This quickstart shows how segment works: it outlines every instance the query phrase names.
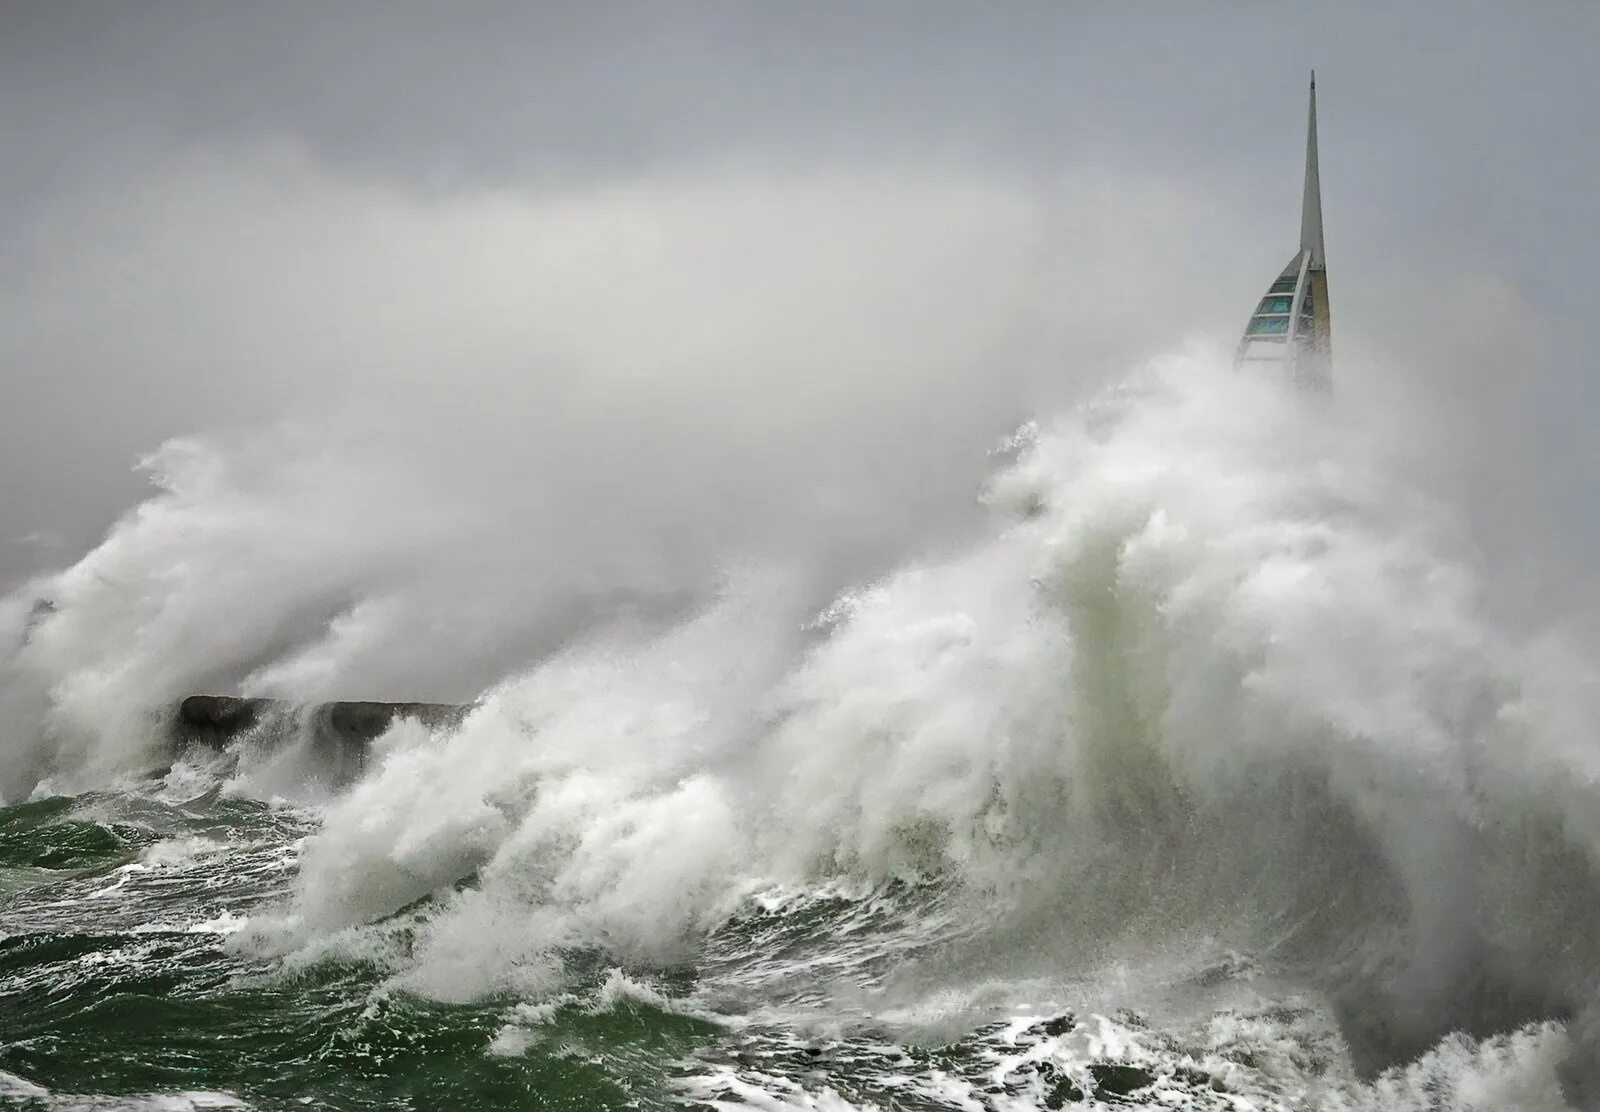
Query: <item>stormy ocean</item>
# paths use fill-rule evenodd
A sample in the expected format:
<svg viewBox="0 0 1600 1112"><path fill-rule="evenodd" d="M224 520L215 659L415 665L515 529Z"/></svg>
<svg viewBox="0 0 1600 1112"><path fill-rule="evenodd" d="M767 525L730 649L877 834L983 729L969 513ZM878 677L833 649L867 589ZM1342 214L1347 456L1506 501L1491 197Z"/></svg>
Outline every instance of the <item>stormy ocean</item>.
<svg viewBox="0 0 1600 1112"><path fill-rule="evenodd" d="M459 728L400 721L374 744L358 777L330 781L303 729L265 726L222 752L171 749L171 701L229 676L246 691L321 699L329 662L377 637L410 572L372 554L417 541L411 510L354 536L321 510L349 495L326 475L270 498L202 442L172 444L151 465L160 489L77 565L8 601L0 818L0 1105L41 1109L917 1109L1467 1110L1583 1108L1595 1099L1600 925L1599 671L1578 647L1501 623L1484 599L1490 573L1443 501L1416 482L1391 422L1184 354L1159 361L1069 412L1040 417L993 453L978 527L819 602L779 563L723 561L709 590L560 620L560 636L484 690ZM464 574L432 638L416 635L414 681L450 672L497 606ZM459 522L444 506L424 526L447 535Z"/></svg>

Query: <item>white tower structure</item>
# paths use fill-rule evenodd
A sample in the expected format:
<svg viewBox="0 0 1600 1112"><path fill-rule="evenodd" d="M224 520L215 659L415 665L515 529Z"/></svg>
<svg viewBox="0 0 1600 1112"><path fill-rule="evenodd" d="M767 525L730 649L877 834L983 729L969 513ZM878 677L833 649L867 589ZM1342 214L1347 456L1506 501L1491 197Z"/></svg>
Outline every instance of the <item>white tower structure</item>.
<svg viewBox="0 0 1600 1112"><path fill-rule="evenodd" d="M1236 365L1268 364L1281 369L1292 382L1318 390L1331 387L1331 331L1318 162L1315 78L1311 78L1304 187L1299 250L1269 288L1249 320L1236 354Z"/></svg>

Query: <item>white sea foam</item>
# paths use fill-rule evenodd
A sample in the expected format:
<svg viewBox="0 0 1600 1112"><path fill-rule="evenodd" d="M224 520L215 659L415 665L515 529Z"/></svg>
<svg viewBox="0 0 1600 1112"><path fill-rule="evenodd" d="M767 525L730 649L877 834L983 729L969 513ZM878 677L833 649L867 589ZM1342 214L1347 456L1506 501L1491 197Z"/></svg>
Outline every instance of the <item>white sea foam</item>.
<svg viewBox="0 0 1600 1112"><path fill-rule="evenodd" d="M21 1107L59 1112L213 1112L226 1109L249 1109L251 1105L230 1093L213 1091L180 1091L157 1093L120 1095L112 1097L57 1093L0 1070L0 1098L23 1102Z"/></svg>
<svg viewBox="0 0 1600 1112"><path fill-rule="evenodd" d="M687 1088L688 1093L698 1104L724 1112L741 1112L750 1108L764 1112L879 1112L880 1106L874 1103L853 1103L840 1096L834 1089L824 1086L813 1092L797 1083L783 1079L765 1079L766 1084L757 1084L727 1070L696 1079Z"/></svg>
<svg viewBox="0 0 1600 1112"><path fill-rule="evenodd" d="M307 961L396 929L365 926L427 896L403 946L374 944L397 986L445 999L563 991L562 949L597 946L625 961L672 962L759 893L938 880L967 924L920 979L915 960L873 981L878 1015L905 1013L968 967L975 981L1087 985L1124 956L1179 951L1194 937L1267 959L1280 974L1333 994L1358 1057L1363 1029L1386 1032L1375 1063L1413 1037L1426 1047L1468 1012L1490 1027L1584 1005L1600 971L1589 869L1600 857L1600 757L1589 743L1600 691L1589 660L1553 636L1530 639L1498 626L1483 603L1483 573L1446 510L1407 482L1380 437L1338 400L1301 398L1185 354L1087 408L1022 436L991 485L992 530L965 548L929 553L840 597L817 623L789 575L750 561L724 569L715 600L664 626L601 624L488 692L459 727L437 732L402 723L377 743L365 778L325 808L322 827L306 844L293 900L234 935L232 943ZM1173 1000L1172 981L1154 959L1120 989ZM190 475L194 499L241 499Z"/></svg>
<svg viewBox="0 0 1600 1112"><path fill-rule="evenodd" d="M1277 1008L1266 1014L1222 1013L1198 1030L1177 1038L1095 1014L1070 1022L1056 1035L1037 1017L1020 1017L984 1038L979 1056L987 1063L977 1071L896 1068L894 1052L880 1054L881 1067L858 1077L848 1100L819 1076L802 1079L724 1065L684 1080L685 1095L716 1108L825 1109L878 1109L907 1101L965 1112L1036 1112L1048 1108L1140 1107L1189 1109L1193 1112L1338 1112L1572 1112L1558 1085L1557 1068L1568 1048L1558 1026L1544 1023L1481 1042L1452 1035L1419 1061L1364 1082L1351 1077L1337 1059L1337 1038L1307 1013L1295 1019Z"/></svg>
<svg viewBox="0 0 1600 1112"><path fill-rule="evenodd" d="M157 869L184 866L200 858L223 852L229 848L225 841L197 836L188 836L179 838L168 838L149 846L141 856L141 862L145 867Z"/></svg>
<svg viewBox="0 0 1600 1112"><path fill-rule="evenodd" d="M461 728L437 740L412 727L386 739L375 771L335 805L308 850L296 912L310 931L358 924L474 871L482 882L429 927L442 941L421 950L460 961L470 934L506 963L571 936L651 951L725 910L754 879L805 882L841 872L879 879L954 870L972 885L1064 889L1096 870L1096 888L1139 883L1185 828L1195 843L1230 836L1234 822L1294 823L1287 794L1323 790L1330 819L1374 840L1420 930L1447 931L1464 832L1493 807L1510 808L1591 782L1600 764L1550 727L1543 701L1517 667L1520 650L1483 625L1472 565L1437 549L1442 530L1410 492L1383 481L1324 410L1181 363L1144 393L1042 433L994 483L994 503L1029 514L963 554L910 566L842 600L818 644L791 658L796 615L771 587L732 582L717 605L658 639L593 638L493 692ZM1313 830L1271 827L1278 838L1208 844L1218 899L1312 847ZM1578 821L1596 808L1580 796L1567 812Z"/></svg>
<svg viewBox="0 0 1600 1112"><path fill-rule="evenodd" d="M0 1071L0 1096L13 1100L22 1100L42 1098L49 1095L49 1091L43 1087L4 1071Z"/></svg>
<svg viewBox="0 0 1600 1112"><path fill-rule="evenodd" d="M1327 1112L1492 1112L1513 1109L1523 1112L1568 1112L1576 1107L1564 1099L1557 1071L1571 1048L1559 1025L1544 1024L1480 1042L1460 1035L1452 1035L1416 1063L1387 1073L1368 1086L1352 1086L1344 1091L1326 1095L1319 1106Z"/></svg>
<svg viewBox="0 0 1600 1112"><path fill-rule="evenodd" d="M1460 985L1488 967L1534 996L1580 986L1600 965L1569 945L1563 974L1526 980L1569 928L1532 910L1570 899L1574 862L1600 848L1600 761L1578 741L1592 673L1575 654L1545 656L1530 675L1527 648L1487 622L1471 556L1455 548L1449 517L1386 474L1337 410L1178 360L1140 386L1034 435L994 481L995 534L964 551L912 564L839 600L803 646L793 636L803 617L759 574L729 579L719 602L659 637L597 635L493 691L460 728L437 737L410 725L384 739L368 777L331 806L307 849L293 905L258 935L279 949L350 931L470 874L477 883L438 902L395 975L404 987L449 999L556 987L559 949L596 943L638 961L669 961L760 887L945 877L973 895L968 914L994 926L970 945L989 976L1030 984L1047 967L1059 986L1099 980L1119 953L1145 970L1115 989L1174 1000L1171 979L1143 957L1196 932L1303 967L1325 989L1364 969L1360 998L1424 1040L1447 1031ZM922 994L913 962L885 990ZM884 998L882 1015L917 1004Z"/></svg>

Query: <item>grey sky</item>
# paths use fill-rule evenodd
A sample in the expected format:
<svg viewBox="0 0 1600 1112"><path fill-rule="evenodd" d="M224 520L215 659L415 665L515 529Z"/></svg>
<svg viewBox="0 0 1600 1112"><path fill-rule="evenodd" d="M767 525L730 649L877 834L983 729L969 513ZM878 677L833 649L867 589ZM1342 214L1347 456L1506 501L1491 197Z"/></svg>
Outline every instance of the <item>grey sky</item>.
<svg viewBox="0 0 1600 1112"><path fill-rule="evenodd" d="M282 415L374 397L419 417L460 393L466 430L567 398L541 437L615 411L639 374L680 403L639 467L660 473L679 442L752 421L772 383L836 372L837 387L810 417L760 417L772 454L727 447L741 469L815 472L803 449L838 460L840 486L880 491L861 516L922 491L931 504L962 488L955 474L1007 422L1071 394L1060 382L1199 332L1230 334L1293 246L1306 70L1319 69L1324 184L1336 332L1347 351L1395 353L1480 449L1509 529L1529 515L1562 522L1577 553L1596 544L1586 493L1600 469L1588 428L1598 397L1590 272L1596 252L1594 112L1600 18L1589 5L793 4L5 3L0 22L0 583L73 558L140 495L134 459L172 435L259 427ZM704 264L611 258L591 299L574 292L594 244L631 219L638 236L693 254L698 227L714 245ZM491 246L534 221L528 281ZM748 330L739 343L683 338L717 320L717 297ZM858 296L817 297L831 260L862 278ZM795 334L761 311L791 297Z"/></svg>

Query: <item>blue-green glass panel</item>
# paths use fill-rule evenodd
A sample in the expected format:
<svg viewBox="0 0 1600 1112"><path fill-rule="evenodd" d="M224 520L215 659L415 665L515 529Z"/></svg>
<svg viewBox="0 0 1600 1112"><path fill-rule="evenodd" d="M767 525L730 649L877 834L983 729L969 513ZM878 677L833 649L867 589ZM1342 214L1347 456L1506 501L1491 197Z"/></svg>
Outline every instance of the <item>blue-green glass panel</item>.
<svg viewBox="0 0 1600 1112"><path fill-rule="evenodd" d="M1288 317L1256 317L1251 320L1247 334L1279 334L1288 332L1289 322Z"/></svg>
<svg viewBox="0 0 1600 1112"><path fill-rule="evenodd" d="M1291 296L1269 296L1263 300L1257 312L1267 314L1288 313L1290 310Z"/></svg>

